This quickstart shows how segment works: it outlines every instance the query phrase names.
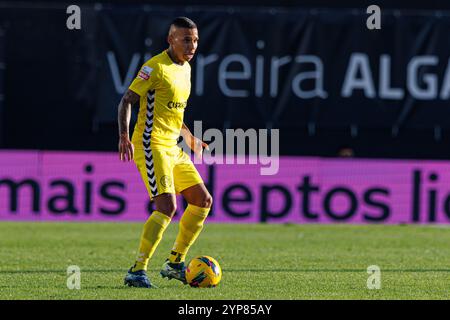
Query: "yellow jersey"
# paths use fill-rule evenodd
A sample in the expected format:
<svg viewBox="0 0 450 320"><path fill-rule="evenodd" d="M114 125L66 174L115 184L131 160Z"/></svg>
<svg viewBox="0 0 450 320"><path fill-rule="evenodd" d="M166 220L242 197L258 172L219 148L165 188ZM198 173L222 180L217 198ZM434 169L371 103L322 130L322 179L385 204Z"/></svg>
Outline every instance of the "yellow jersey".
<svg viewBox="0 0 450 320"><path fill-rule="evenodd" d="M155 147L172 147L176 145L183 122L184 111L187 105L187 101L190 93L191 85L190 79L191 75L191 69L189 63L185 62L182 66L173 62L166 50L144 63L137 76L128 88L140 96L139 111L137 120L132 137L132 142L135 148L144 149L149 149Z"/></svg>

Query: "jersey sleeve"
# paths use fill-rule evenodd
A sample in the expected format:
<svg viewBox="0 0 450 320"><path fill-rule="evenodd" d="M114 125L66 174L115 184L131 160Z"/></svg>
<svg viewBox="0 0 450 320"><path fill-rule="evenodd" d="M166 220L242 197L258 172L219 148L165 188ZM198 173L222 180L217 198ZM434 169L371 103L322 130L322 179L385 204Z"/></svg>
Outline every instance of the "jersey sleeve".
<svg viewBox="0 0 450 320"><path fill-rule="evenodd" d="M141 68L138 73L136 77L130 85L129 89L141 96L145 96L148 91L156 89L161 78L160 73L161 69L158 63L146 62Z"/></svg>

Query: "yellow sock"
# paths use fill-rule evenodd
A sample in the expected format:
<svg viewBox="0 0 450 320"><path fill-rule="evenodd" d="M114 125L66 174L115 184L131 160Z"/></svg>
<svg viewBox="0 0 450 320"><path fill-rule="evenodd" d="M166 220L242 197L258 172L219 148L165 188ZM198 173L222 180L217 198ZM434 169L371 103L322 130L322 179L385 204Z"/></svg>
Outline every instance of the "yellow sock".
<svg viewBox="0 0 450 320"><path fill-rule="evenodd" d="M179 224L179 231L170 255L168 260L172 263L176 263L183 262L188 251L190 247L194 242L200 233L203 227L203 224L211 208L204 208L200 207L190 204L189 203L181 218Z"/></svg>
<svg viewBox="0 0 450 320"><path fill-rule="evenodd" d="M153 211L153 212L144 225L142 234L141 236L138 257L132 271L143 270L147 270L148 261L149 261L160 241L165 230L169 224L171 220L171 218L158 211Z"/></svg>

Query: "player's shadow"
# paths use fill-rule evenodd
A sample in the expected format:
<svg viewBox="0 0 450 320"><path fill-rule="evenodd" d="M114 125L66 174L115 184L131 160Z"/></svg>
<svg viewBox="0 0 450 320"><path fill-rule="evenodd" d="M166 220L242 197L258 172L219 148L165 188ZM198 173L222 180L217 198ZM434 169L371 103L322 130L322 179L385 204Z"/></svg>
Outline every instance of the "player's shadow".
<svg viewBox="0 0 450 320"><path fill-rule="evenodd" d="M313 269L298 269L300 268L291 269L287 268L277 269L265 268L267 269L240 268L235 269L223 269L223 272L250 272L254 273L273 272L282 272L305 273L330 272L352 273L355 272L367 272L367 269L345 269L347 268L339 269L333 268L325 269L327 268ZM0 274L46 274L44 273L67 275L64 270L56 269L51 269L47 270L0 270ZM450 269L382 269L381 272L396 272L400 273L405 272L413 273L434 272L450 273ZM126 269L81 269L81 273L126 273ZM149 269L148 272L159 272L161 269Z"/></svg>
<svg viewBox="0 0 450 320"><path fill-rule="evenodd" d="M0 274L16 274L21 273L19 274L27 273L31 274L48 273L52 274L53 273L57 273L63 275L67 275L66 271L64 270L58 269L38 270L34 269L36 270L0 270ZM85 272L86 273L111 273L122 272L126 272L126 270L110 269L80 269L81 273Z"/></svg>

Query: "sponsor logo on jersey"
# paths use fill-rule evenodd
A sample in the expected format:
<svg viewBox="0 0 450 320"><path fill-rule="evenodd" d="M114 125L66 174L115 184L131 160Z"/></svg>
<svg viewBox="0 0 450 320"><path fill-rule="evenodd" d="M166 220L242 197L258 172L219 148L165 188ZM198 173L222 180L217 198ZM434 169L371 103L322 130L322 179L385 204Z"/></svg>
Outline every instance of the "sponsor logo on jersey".
<svg viewBox="0 0 450 320"><path fill-rule="evenodd" d="M174 108L178 109L182 109L186 108L187 104L187 102L178 102L170 101L169 103L168 101L167 107L170 109Z"/></svg>

